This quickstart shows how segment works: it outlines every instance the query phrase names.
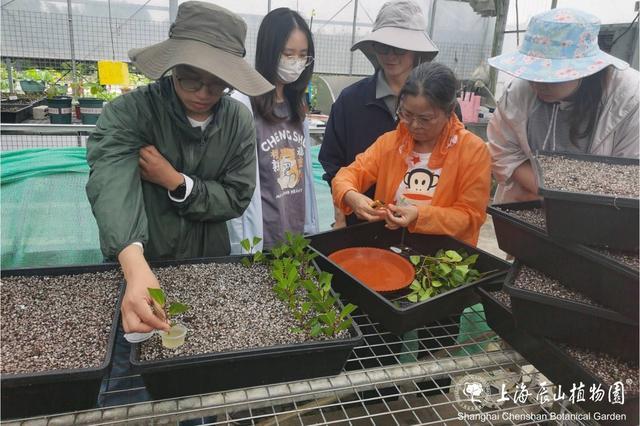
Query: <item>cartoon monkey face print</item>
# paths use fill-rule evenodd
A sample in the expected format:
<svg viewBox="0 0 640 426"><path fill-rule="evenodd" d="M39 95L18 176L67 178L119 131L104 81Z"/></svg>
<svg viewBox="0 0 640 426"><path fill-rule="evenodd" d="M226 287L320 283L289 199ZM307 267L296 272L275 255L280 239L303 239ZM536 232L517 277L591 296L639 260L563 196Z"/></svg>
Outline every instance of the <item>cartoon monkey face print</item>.
<svg viewBox="0 0 640 426"><path fill-rule="evenodd" d="M403 181L406 187L402 195L409 202L413 204L421 204L425 202L430 202L433 197L439 178L439 174L433 172L425 168L414 168L406 173Z"/></svg>

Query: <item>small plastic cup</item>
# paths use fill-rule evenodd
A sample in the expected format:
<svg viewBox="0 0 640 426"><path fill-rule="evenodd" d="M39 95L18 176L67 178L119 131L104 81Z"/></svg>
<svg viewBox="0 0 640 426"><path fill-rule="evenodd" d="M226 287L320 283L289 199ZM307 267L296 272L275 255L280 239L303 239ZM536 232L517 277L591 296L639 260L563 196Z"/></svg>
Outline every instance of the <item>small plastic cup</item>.
<svg viewBox="0 0 640 426"><path fill-rule="evenodd" d="M178 323L173 325L168 332L162 331L163 330L158 331L162 339L162 343L165 348L172 349L178 348L184 344L185 338L187 332L187 328L182 324Z"/></svg>

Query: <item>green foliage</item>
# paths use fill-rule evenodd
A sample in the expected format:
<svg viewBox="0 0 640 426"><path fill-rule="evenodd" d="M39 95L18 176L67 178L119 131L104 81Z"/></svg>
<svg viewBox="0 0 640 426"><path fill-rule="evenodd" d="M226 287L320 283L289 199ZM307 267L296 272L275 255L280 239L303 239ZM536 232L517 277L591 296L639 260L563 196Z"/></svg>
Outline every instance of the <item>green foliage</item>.
<svg viewBox="0 0 640 426"><path fill-rule="evenodd" d="M136 87L147 85L153 82L154 81L141 74L133 73L129 73L129 81L131 86Z"/></svg>
<svg viewBox="0 0 640 426"><path fill-rule="evenodd" d="M86 86L89 90L90 96L96 98L101 99L106 101L110 101L114 99L119 96L117 93L108 91L104 86L97 83L87 83Z"/></svg>
<svg viewBox="0 0 640 426"><path fill-rule="evenodd" d="M272 249L270 253L264 254L259 251L253 255L253 263L259 262L267 263L271 270L271 275L275 282L273 289L278 298L287 305L299 325L291 330L297 332L307 332L314 337L321 335L332 337L336 336L340 331L348 329L352 323L352 319L347 316L357 308L352 304L348 304L339 312L335 311L339 295L331 292L331 283L332 275L325 272L318 272L312 261L318 255L307 247L310 241L299 234L286 233L284 242ZM253 244L248 240L243 240L240 245L251 254L260 239L254 239ZM246 266L252 263L246 257L243 262Z"/></svg>
<svg viewBox="0 0 640 426"><path fill-rule="evenodd" d="M245 239L240 242L241 247L248 253L254 255L250 258L244 257L241 262L244 266L248 266L254 263L260 263L265 260L264 254L260 251L256 249L257 245L263 240L261 238L256 236L252 241Z"/></svg>
<svg viewBox="0 0 640 426"><path fill-rule="evenodd" d="M410 260L416 269L415 279L410 286L411 292L406 298L412 302L421 302L437 295L471 282L478 280L483 275L477 270L472 268L478 258L478 254L468 255L463 252L459 253L454 250L439 250L435 256L410 256Z"/></svg>
<svg viewBox="0 0 640 426"><path fill-rule="evenodd" d="M165 310L166 317L171 318L176 316L185 312L189 309L189 306L178 302L174 302L170 303L168 307L166 307L167 298L164 292L161 288L147 288L149 294L153 301L154 301L159 305L161 309ZM171 321L171 325L175 325L175 321Z"/></svg>

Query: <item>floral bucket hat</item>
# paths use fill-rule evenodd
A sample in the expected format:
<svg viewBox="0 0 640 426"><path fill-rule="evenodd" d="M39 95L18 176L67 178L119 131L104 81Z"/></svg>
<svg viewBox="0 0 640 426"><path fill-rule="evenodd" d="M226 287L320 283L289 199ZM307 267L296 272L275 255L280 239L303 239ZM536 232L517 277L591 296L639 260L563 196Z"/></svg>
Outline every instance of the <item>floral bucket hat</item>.
<svg viewBox="0 0 640 426"><path fill-rule="evenodd" d="M592 75L606 67L612 65L619 69L626 69L629 64L604 52L598 47L598 37L600 22L596 16L574 9L553 9L532 17L522 43L518 51L497 56L488 60L491 66L519 78L530 81L552 83L570 81Z"/></svg>

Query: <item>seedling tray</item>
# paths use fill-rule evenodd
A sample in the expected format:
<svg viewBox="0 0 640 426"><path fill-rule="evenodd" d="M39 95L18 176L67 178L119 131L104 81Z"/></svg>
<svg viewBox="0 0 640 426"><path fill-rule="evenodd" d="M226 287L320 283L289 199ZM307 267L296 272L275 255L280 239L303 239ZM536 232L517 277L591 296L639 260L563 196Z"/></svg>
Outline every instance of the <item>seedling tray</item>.
<svg viewBox="0 0 640 426"><path fill-rule="evenodd" d="M539 193L544 199L547 228L547 232L552 238L590 245L606 246L613 249L626 250L638 250L639 244L639 214L640 200L636 198L617 197L597 194L568 192L551 189L544 187L543 171L537 160L533 163L539 186ZM540 152L536 156L560 156L581 161L628 165L639 165L638 159L559 153Z"/></svg>
<svg viewBox="0 0 640 426"><path fill-rule="evenodd" d="M353 349L362 343L362 334L354 321L349 330L350 338L282 345L260 348L179 357L150 361L139 361L139 345L133 345L130 357L130 361L135 371L140 373L148 391L156 399L176 397L244 387L277 383L288 381L336 375L341 371ZM153 267L176 266L186 264L219 263L235 263L241 260L243 256L230 256L226 257L173 261L151 262Z"/></svg>
<svg viewBox="0 0 640 426"><path fill-rule="evenodd" d="M105 360L99 367L93 368L57 370L35 373L11 374L3 374L0 380L1 384L1 416L3 420L9 418L21 418L54 413L81 410L95 407L103 377L107 372L111 362L117 327L119 322L120 310L114 308L114 315L110 331ZM2 277L19 276L45 276L72 275L85 273L109 271L120 267L114 264L104 264L102 265L61 267L45 268L31 268L4 270L1 273ZM123 285L119 293L119 297L115 306L119 307L124 289Z"/></svg>
<svg viewBox="0 0 640 426"><path fill-rule="evenodd" d="M611 310L565 299L550 296L537 292L518 288L513 285L521 266L517 260L509 273L504 285L506 292L510 295L517 326L535 335L551 338L560 342L611 354L628 361L637 362L638 358L639 330L637 321L630 320Z"/></svg>
<svg viewBox="0 0 640 426"><path fill-rule="evenodd" d="M32 113L33 104L31 102L17 101L10 101L6 102L3 102L0 109L0 118L3 123L19 123L24 121L30 118Z"/></svg>
<svg viewBox="0 0 640 426"><path fill-rule="evenodd" d="M633 320L638 319L639 280L639 271L628 266L584 245L564 243L555 240L548 236L545 230L529 223L503 210L527 210L543 207L540 201L495 205L488 208L488 213L492 216L499 247L525 264L554 278L605 306Z"/></svg>
<svg viewBox="0 0 640 426"><path fill-rule="evenodd" d="M482 300L488 325L519 353L556 385L561 385L565 394L569 393L573 384L579 385L582 381L585 385L586 401L578 404L585 410L591 413L611 413L624 414L628 420L624 422L618 422L612 424L638 425L638 396L626 397L624 405L610 405L605 398L604 402L594 402L588 399L589 395L588 390L591 384L599 385L606 391L609 387L567 353L552 342L544 338L532 335L521 329L517 328L515 318L511 310L494 297L490 292L499 290L499 286L484 284L475 288Z"/></svg>
<svg viewBox="0 0 640 426"><path fill-rule="evenodd" d="M484 282L495 281L497 277L505 276L509 263L449 236L416 234L406 231L404 244L410 248L407 254L433 255L440 249L464 250L469 254L479 254L475 267L481 272L496 270L477 281L462 286L419 303L408 302L403 298L411 290L405 289L391 293L377 293L342 269L328 258L331 253L347 247L374 247L387 249L391 246L400 246L401 230L393 231L385 228L383 222L376 222L357 225L311 236L311 247L319 253L316 260L321 269L333 274L334 288L345 298L358 306L381 324L386 330L398 335L422 326L462 312L464 308L477 303L479 299L472 287Z"/></svg>

